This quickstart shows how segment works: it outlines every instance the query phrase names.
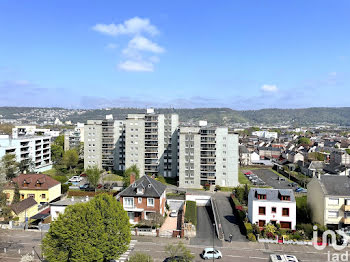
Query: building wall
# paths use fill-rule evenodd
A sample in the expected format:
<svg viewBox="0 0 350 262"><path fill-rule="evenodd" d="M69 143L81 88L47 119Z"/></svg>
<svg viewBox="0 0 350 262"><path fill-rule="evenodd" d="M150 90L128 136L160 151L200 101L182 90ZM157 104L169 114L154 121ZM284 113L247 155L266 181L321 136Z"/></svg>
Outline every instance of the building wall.
<svg viewBox="0 0 350 262"><path fill-rule="evenodd" d="M53 221L54 221L58 218L59 214L63 214L66 208L66 206L51 206L50 208L50 212L52 220Z"/></svg>
<svg viewBox="0 0 350 262"><path fill-rule="evenodd" d="M311 210L312 217L312 221L321 225L325 225L325 214L324 210L325 206L325 197L320 185L315 176L308 184L307 187L307 203Z"/></svg>
<svg viewBox="0 0 350 262"><path fill-rule="evenodd" d="M115 144L115 164L114 168L115 170L124 171L125 169L125 121L121 120L116 120L114 124L114 134L116 143Z"/></svg>
<svg viewBox="0 0 350 262"><path fill-rule="evenodd" d="M30 218L38 213L38 204L35 205L18 214L16 214L13 212L12 212L14 217L18 217L19 218L18 222L20 223L24 223L25 222L25 218L27 217L29 221Z"/></svg>
<svg viewBox="0 0 350 262"><path fill-rule="evenodd" d="M100 169L102 169L102 121L100 120L88 120L87 124L85 125L84 132L84 167L85 169L91 167L96 166Z"/></svg>
<svg viewBox="0 0 350 262"><path fill-rule="evenodd" d="M141 209L143 210L141 211L135 211L138 212L142 212L142 216L141 219L144 219L144 212L157 212L164 216L165 212L165 199L163 195L162 202L162 204L159 196L158 198L154 198L154 206L147 206L147 197L142 197L141 195L138 197L134 197L134 208ZM120 197L120 202L123 206L124 203L123 202L124 197ZM139 197L141 199L141 203L138 202Z"/></svg>

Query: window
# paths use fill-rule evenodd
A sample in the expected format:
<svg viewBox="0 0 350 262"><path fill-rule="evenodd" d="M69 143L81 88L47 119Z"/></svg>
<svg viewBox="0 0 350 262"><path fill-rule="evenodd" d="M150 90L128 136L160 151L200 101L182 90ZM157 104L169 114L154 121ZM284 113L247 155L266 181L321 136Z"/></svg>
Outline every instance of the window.
<svg viewBox="0 0 350 262"><path fill-rule="evenodd" d="M329 198L329 205L339 205L339 199L337 198Z"/></svg>
<svg viewBox="0 0 350 262"><path fill-rule="evenodd" d="M282 216L289 216L289 208L282 208Z"/></svg>
<svg viewBox="0 0 350 262"><path fill-rule="evenodd" d="M6 193L6 199L10 199L10 193Z"/></svg>
<svg viewBox="0 0 350 262"><path fill-rule="evenodd" d="M47 198L46 197L46 194L42 194L41 197L43 199Z"/></svg>
<svg viewBox="0 0 350 262"><path fill-rule="evenodd" d="M134 205L134 198L130 197L127 197L123 198L123 206L126 207L133 207Z"/></svg>
<svg viewBox="0 0 350 262"><path fill-rule="evenodd" d="M154 206L154 198L147 198L147 206Z"/></svg>
<svg viewBox="0 0 350 262"><path fill-rule="evenodd" d="M265 220L259 220L258 224L260 228L261 227L265 227L264 226L266 222Z"/></svg>
<svg viewBox="0 0 350 262"><path fill-rule="evenodd" d="M28 194L27 196L28 198L31 197L35 198L35 195L33 194Z"/></svg>
<svg viewBox="0 0 350 262"><path fill-rule="evenodd" d="M271 213L276 213L276 207L272 207L271 209Z"/></svg>
<svg viewBox="0 0 350 262"><path fill-rule="evenodd" d="M328 211L328 218L337 218L339 215L338 211Z"/></svg>
<svg viewBox="0 0 350 262"><path fill-rule="evenodd" d="M258 194L257 197L259 199L266 199L266 194Z"/></svg>
<svg viewBox="0 0 350 262"><path fill-rule="evenodd" d="M286 222L280 221L280 224L281 228L287 229L291 229L291 222Z"/></svg>
<svg viewBox="0 0 350 262"><path fill-rule="evenodd" d="M259 215L265 215L266 213L266 207L259 207Z"/></svg>
<svg viewBox="0 0 350 262"><path fill-rule="evenodd" d="M141 204L142 202L142 198L140 196L138 199L138 203Z"/></svg>

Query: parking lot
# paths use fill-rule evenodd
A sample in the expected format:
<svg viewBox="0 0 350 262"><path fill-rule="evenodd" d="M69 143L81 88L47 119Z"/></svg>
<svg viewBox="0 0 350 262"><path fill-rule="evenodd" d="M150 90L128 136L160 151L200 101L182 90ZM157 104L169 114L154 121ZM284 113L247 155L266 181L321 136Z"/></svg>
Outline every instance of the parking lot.
<svg viewBox="0 0 350 262"><path fill-rule="evenodd" d="M279 176L270 170L268 169L255 169L253 170L243 170L243 173L249 172L249 171L255 175L265 183L265 185L270 186L276 189L295 189L295 187L288 186L290 183L286 178L282 177Z"/></svg>

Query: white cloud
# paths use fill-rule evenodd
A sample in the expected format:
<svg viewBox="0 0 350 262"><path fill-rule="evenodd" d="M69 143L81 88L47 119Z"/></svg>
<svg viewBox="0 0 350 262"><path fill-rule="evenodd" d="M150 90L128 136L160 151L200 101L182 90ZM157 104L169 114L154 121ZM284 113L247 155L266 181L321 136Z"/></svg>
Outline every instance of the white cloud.
<svg viewBox="0 0 350 262"><path fill-rule="evenodd" d="M118 66L119 69L124 71L135 72L153 72L154 70L154 64L151 62L146 61L142 60L135 60L137 61L131 60L127 60L125 61L120 63Z"/></svg>
<svg viewBox="0 0 350 262"><path fill-rule="evenodd" d="M118 45L113 43L109 43L106 47L108 49L115 49L119 46Z"/></svg>
<svg viewBox="0 0 350 262"><path fill-rule="evenodd" d="M130 40L128 45L127 49L133 49L143 51L147 51L155 53L162 53L165 51L164 48L155 43L148 39L144 37L140 36L136 36ZM125 51L126 53L129 51Z"/></svg>
<svg viewBox="0 0 350 262"><path fill-rule="evenodd" d="M261 88L262 91L267 92L277 92L278 90L277 86L276 85L272 85L264 84Z"/></svg>
<svg viewBox="0 0 350 262"><path fill-rule="evenodd" d="M150 23L149 19L145 18L143 18L135 17L128 20L127 20L120 24L97 24L91 28L96 31L104 34L113 36L122 35L136 35L142 33L147 33L151 35L157 35L159 32L157 28L153 25Z"/></svg>

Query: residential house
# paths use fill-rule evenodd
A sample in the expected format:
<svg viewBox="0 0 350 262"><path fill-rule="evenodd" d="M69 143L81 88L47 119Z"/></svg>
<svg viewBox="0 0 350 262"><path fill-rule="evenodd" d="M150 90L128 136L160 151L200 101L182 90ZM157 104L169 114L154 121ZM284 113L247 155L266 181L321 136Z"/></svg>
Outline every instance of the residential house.
<svg viewBox="0 0 350 262"><path fill-rule="evenodd" d="M5 185L3 192L6 194L8 203L11 203L13 199L15 186L16 182L18 184L20 196L20 199L23 200L30 197L34 198L36 202L42 204L50 202L57 199L61 196L61 183L49 176L44 174L21 174L17 177L12 179L9 183Z"/></svg>
<svg viewBox="0 0 350 262"><path fill-rule="evenodd" d="M91 199L87 196L83 198L81 198L73 197L65 199L50 203L50 212L52 221L56 220L58 218L59 214L63 214L67 206L77 204L75 203L87 202Z"/></svg>
<svg viewBox="0 0 350 262"><path fill-rule="evenodd" d="M34 200L35 199L31 197L26 199L25 199L15 204L11 205L11 207L12 213L14 217L18 217L18 220L16 220L20 223L24 223L27 218L27 222L31 216L32 217L38 213L38 203Z"/></svg>
<svg viewBox="0 0 350 262"><path fill-rule="evenodd" d="M158 213L164 216L165 214L166 192L166 186L158 181L146 175L135 181L133 174L130 179L130 186L123 190L117 197L122 205L125 211L127 211L130 221L130 223L135 224L143 220L149 219L150 214L154 213Z"/></svg>
<svg viewBox="0 0 350 262"><path fill-rule="evenodd" d="M294 230L296 225L296 203L293 191L290 189L278 189L256 188L251 188L248 197L248 217L249 221L253 224L258 224L260 228L265 225L270 223L275 225L280 224L281 228L290 229Z"/></svg>
<svg viewBox="0 0 350 262"><path fill-rule="evenodd" d="M241 145L239 147L239 157L240 165L242 166L246 166L251 164L250 152L248 150L245 146Z"/></svg>
<svg viewBox="0 0 350 262"><path fill-rule="evenodd" d="M350 166L350 153L349 155L346 151L338 150L334 150L330 155L330 162L335 164L342 165L346 165Z"/></svg>
<svg viewBox="0 0 350 262"><path fill-rule="evenodd" d="M270 147L259 147L258 149L260 157L260 159L266 159L264 158L270 159L275 158L273 159L278 159L281 155L281 150L280 148Z"/></svg>
<svg viewBox="0 0 350 262"><path fill-rule="evenodd" d="M252 164L256 163L260 161L260 155L256 152L255 151L251 153L250 157L250 161Z"/></svg>
<svg viewBox="0 0 350 262"><path fill-rule="evenodd" d="M325 165L323 170L324 170L325 173L333 175L341 175L346 176L350 175L349 171L349 167L347 167L343 165L331 164L327 164L329 165Z"/></svg>
<svg viewBox="0 0 350 262"><path fill-rule="evenodd" d="M288 158L287 158L289 162L294 163L298 163L296 162L300 161L304 162L304 155L298 152L291 152L288 156Z"/></svg>
<svg viewBox="0 0 350 262"><path fill-rule="evenodd" d="M311 209L312 221L319 224L324 225L331 229L338 229L350 226L350 178L347 176L321 175L323 176L314 177L307 186L307 199L308 205Z"/></svg>
<svg viewBox="0 0 350 262"><path fill-rule="evenodd" d="M316 161L306 162L298 161L297 163L300 169L300 172L305 175L311 177L313 177L317 175L317 174L321 174L323 173L324 163L323 161Z"/></svg>

